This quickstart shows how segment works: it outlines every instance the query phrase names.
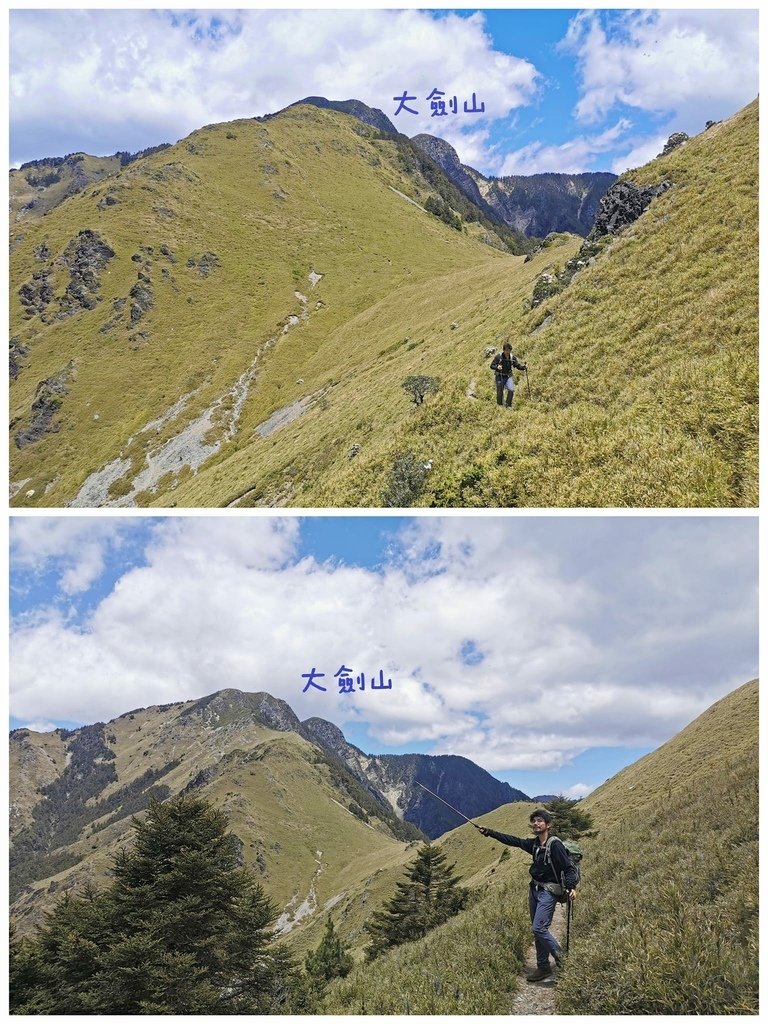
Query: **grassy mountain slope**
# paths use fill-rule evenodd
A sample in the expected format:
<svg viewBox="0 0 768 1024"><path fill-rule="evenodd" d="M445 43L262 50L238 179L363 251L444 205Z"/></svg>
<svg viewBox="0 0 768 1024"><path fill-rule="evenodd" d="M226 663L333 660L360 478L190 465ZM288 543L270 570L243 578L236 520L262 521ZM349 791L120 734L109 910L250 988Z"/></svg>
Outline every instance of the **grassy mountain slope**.
<svg viewBox="0 0 768 1024"><path fill-rule="evenodd" d="M35 161L18 169L11 170L9 178L9 199L12 248L23 242L29 224L43 217L67 198L90 184L117 173L121 165L119 156L96 157L82 153L75 153L63 158L44 159Z"/></svg>
<svg viewBox="0 0 768 1024"><path fill-rule="evenodd" d="M529 303L537 278L573 257L579 240L565 237L527 263L477 242L418 209L435 190L405 169L397 147L354 119L333 111L296 106L265 122L245 121L203 129L165 152L138 162L100 185L119 202L99 211L100 187L66 201L29 232L12 257L12 337L21 370L11 389L12 437L36 424L49 434L11 453L12 504L52 506L77 500L83 504L362 506L751 506L757 499L757 103L631 175L641 185L669 178L674 184L561 293L532 310ZM68 274L55 260L85 226L98 232L115 252L100 275L104 302L61 321L26 320L16 291L43 269L33 253L48 243L54 314ZM497 409L485 350L507 335L530 368L531 391L521 384L512 411ZM412 373L440 378L440 390L417 408L401 386ZM152 307L141 310L150 284Z"/></svg>
<svg viewBox="0 0 768 1024"><path fill-rule="evenodd" d="M558 1012L601 1014L685 1014L756 1013L757 1001L757 841L758 685L752 681L718 702L662 747L616 775L583 802L595 819L596 836L584 839L583 878L573 920L571 954L557 985ZM392 895L418 845L399 843L347 810L320 751L279 723L271 730L250 716L258 696L226 691L211 699L133 711L102 728L93 726L64 737L13 734L11 777L25 764L32 781L50 779L52 770L67 788L78 831L72 847L82 861L27 885L12 911L23 932L66 888L104 879L110 856L126 838L130 783L138 811L147 769L172 793L189 786L229 813L245 862L260 872L266 891L282 906L281 934L300 954L319 944L329 914L359 961L366 945L365 920ZM329 986L321 1013L509 1013L529 935L525 897L528 856L488 839L467 823L437 840L472 893L468 909L420 941L393 950ZM476 820L499 831L527 836L530 802L502 806ZM24 816L14 826L14 849L24 842L36 796L28 785ZM122 792L124 799L113 821L107 800ZM104 778L112 765L117 778Z"/></svg>
<svg viewBox="0 0 768 1024"><path fill-rule="evenodd" d="M402 168L395 143L377 141L377 132L346 115L300 105L264 123L245 121L202 129L174 147L132 165L95 188L68 200L30 230L11 258L13 335L26 350L11 395L13 435L33 420L41 382L60 381L67 390L57 392L51 433L19 449L12 445L13 479L25 481L18 501L53 505L73 500L88 474L118 457L133 464L104 501L125 496L148 451L155 453L184 426L197 421L205 455L219 442L227 456L241 444L264 444L253 429L288 402L320 393L370 362L371 352L356 332L351 347L339 353L334 333L383 297L407 286L424 287L436 275L507 262L503 254L447 227L398 192L424 199ZM104 300L69 317L59 305L70 275L60 258L83 229L95 230L115 254L102 269L96 292ZM26 317L17 290L47 271L54 299L43 306L43 316ZM179 467L188 476L195 459L168 458L169 469L155 467L165 493ZM145 503L154 480L129 500ZM97 203L108 193L116 202L102 210ZM43 244L51 255L46 261L35 256Z"/></svg>
<svg viewBox="0 0 768 1024"><path fill-rule="evenodd" d="M579 896L574 910L570 956L557 982L558 1012L585 1014L755 1014L757 1009L757 786L758 752L757 685L753 681L724 698L658 750L620 772L583 802L594 816L597 835L581 840L585 851ZM331 985L323 1004L323 1013L509 1013L523 955L529 943L526 900L528 857L481 836L471 825L464 825L437 841L475 894L470 908L420 941L393 950ZM527 836L530 804L512 804L489 813L477 821L503 832Z"/></svg>
<svg viewBox="0 0 768 1024"><path fill-rule="evenodd" d="M758 994L758 683L747 684L717 703L663 747L621 772L584 802L601 823L600 838L588 845L589 858L578 922L578 939L557 996L560 1011L576 1013L617 1013L756 1014Z"/></svg>
<svg viewBox="0 0 768 1024"><path fill-rule="evenodd" d="M23 803L12 830L11 891L15 897L12 913L22 930L28 930L64 891L91 881L102 884L115 852L128 836L131 815L142 812L152 795L161 798L189 789L225 810L241 843L243 861L259 872L266 890L285 914L279 925L286 933L330 900L337 904L354 891L363 897L379 868L407 860L406 844L393 838L386 818L370 815L366 823L350 809L350 800L320 751L296 734L265 727L226 692L204 709L202 701L140 709L106 724L86 727L69 734L35 734L21 729L12 735L10 764L14 804Z"/></svg>
<svg viewBox="0 0 768 1024"><path fill-rule="evenodd" d="M669 178L674 185L562 293L532 311L527 308L535 276L562 265L575 253L575 242L548 249L513 273L490 266L439 278L428 290L413 287L387 299L351 325L375 353L374 365L356 375L354 386L329 396L330 407L285 428L269 450L250 448L179 489L179 503L204 503L211 476L225 504L254 481L239 503L367 506L383 504L399 458L408 453L433 467L407 503L422 506L753 506L757 500L757 103L631 175L641 185ZM500 332L511 335L517 353L530 365L531 393L522 381L513 411L497 410L484 347L498 342ZM400 388L409 372L441 377L441 391L415 408ZM360 444L359 455L349 459L348 442ZM353 340L339 332L340 352ZM476 399L466 397L475 380Z"/></svg>
<svg viewBox="0 0 768 1024"><path fill-rule="evenodd" d="M486 304L467 301L456 341L433 346L434 366L442 371L443 389L355 460L300 496L307 505L330 503L334 493L352 505L374 505L398 452L413 452L419 460L432 461L432 470L414 504L428 506L681 506L754 505L757 501L757 103L630 176L641 185L668 178L675 184L562 293L528 312L511 280L503 298L485 285ZM530 365L531 395L521 382L515 409L503 418L492 402L490 376L483 370L482 345L491 335L479 316L481 309L511 334L516 352ZM537 256L536 270L562 266L573 253L567 247ZM475 375L481 380L480 401L466 399L466 384Z"/></svg>

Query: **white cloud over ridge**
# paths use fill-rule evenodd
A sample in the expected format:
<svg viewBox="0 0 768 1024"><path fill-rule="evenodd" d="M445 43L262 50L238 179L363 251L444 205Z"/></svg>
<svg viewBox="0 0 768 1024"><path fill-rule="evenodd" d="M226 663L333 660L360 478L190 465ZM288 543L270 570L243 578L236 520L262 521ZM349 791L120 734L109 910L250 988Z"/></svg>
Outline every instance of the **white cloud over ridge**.
<svg viewBox="0 0 768 1024"><path fill-rule="evenodd" d="M461 114L460 131L476 132L479 124L505 116L537 94L540 75L529 61L494 50L481 13L467 17L414 10L246 10L231 12L171 12L138 10L20 11L13 14L10 88L12 129L30 141L57 122L62 136L88 141L91 124L105 125L110 151L126 147L132 125L144 125L157 142L174 140L205 124L270 113L311 94L333 99L358 99L384 111L406 135L435 130L426 96L436 87L462 102L479 89L478 101L486 103L486 116ZM395 118L394 97L406 92L418 97L418 117L403 112Z"/></svg>
<svg viewBox="0 0 768 1024"><path fill-rule="evenodd" d="M300 520L267 518L223 520L193 517L161 521L143 542L141 564L126 570L82 622L52 604L14 622L11 640L11 712L21 720L105 721L135 707L197 698L226 687L268 692L287 701L302 719L316 715L338 723L366 723L373 739L388 746L429 743L434 753L463 754L490 771L559 768L590 747L658 745L717 698L756 673L756 614L755 529L750 520L584 520L427 518L414 520L401 532L382 571L297 557ZM78 565L78 531L56 525L72 520L37 520L52 525L50 541L40 543L42 564L55 548L74 578L87 578L91 552L84 551L85 570ZM368 679L382 668L394 689L340 695L333 674L343 665ZM37 571L24 527L13 549L30 572ZM311 667L325 673L326 692L302 690ZM468 642L478 657L463 657ZM63 575L58 586L65 594L69 579Z"/></svg>

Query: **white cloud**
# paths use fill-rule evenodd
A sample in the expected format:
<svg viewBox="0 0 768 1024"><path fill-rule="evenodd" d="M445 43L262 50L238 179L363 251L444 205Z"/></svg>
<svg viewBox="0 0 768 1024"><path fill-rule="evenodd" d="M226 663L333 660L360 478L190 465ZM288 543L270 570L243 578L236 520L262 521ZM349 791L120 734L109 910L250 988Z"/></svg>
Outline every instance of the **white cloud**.
<svg viewBox="0 0 768 1024"><path fill-rule="evenodd" d="M581 95L575 111L581 121L593 122L608 115L616 104L625 104L648 112L677 113L675 129L698 133L705 126L701 118L702 100L708 100L711 120L727 116L756 97L758 89L757 10L645 10L616 13L594 11L582 11L573 18L560 48L577 56L581 81Z"/></svg>
<svg viewBox="0 0 768 1024"><path fill-rule="evenodd" d="M718 697L756 673L755 532L751 521L625 521L436 517L413 519L403 530L383 571L297 558L300 523L297 519L181 517L160 522L144 545L141 559L128 549L129 567L84 623L51 606L17 618L11 636L11 710L21 720L103 721L136 707L200 697L226 687L270 693L287 701L302 719L316 715L337 723L366 723L375 741L389 745L431 742L435 753L463 754L490 771L559 768L590 747L656 745L664 740ZM41 550L68 550L78 533L70 520L36 520L52 529L37 536ZM368 680L365 690L341 696L334 675L342 664ZM369 679L381 669L393 682L392 690L371 690ZM325 692L303 689L311 667L321 672ZM21 530L14 558L28 558L33 536ZM467 664L461 653L468 641L482 655ZM73 584L65 573L60 588Z"/></svg>
<svg viewBox="0 0 768 1024"><path fill-rule="evenodd" d="M567 799L581 799L589 795L596 788L595 786L581 783L577 783L568 788L563 794Z"/></svg>
<svg viewBox="0 0 768 1024"><path fill-rule="evenodd" d="M545 144L537 141L510 153L502 160L498 174L500 176L521 174L526 175L545 172L560 173L580 173L590 169L590 164L595 157L610 152L616 148L618 141L632 126L632 122L623 117L610 127L595 135L581 135L561 144Z"/></svg>
<svg viewBox="0 0 768 1024"><path fill-rule="evenodd" d="M10 93L12 128L29 140L47 130L87 140L90 132L104 139L102 150L123 149L134 125L158 141L173 141L204 124L273 112L310 94L335 99L355 98L382 109L406 135L433 131L439 122L472 134L482 125L530 102L539 88L539 74L530 62L494 50L481 13L465 17L414 10L248 10L234 12L189 12L82 10L16 11L12 16ZM460 113L433 119L426 97L434 87L458 99ZM394 97L406 91L417 98L418 117L403 112L396 117ZM463 113L463 104L474 92L485 105L485 115Z"/></svg>
<svg viewBox="0 0 768 1024"><path fill-rule="evenodd" d="M33 721L22 724L19 728L27 729L33 732L42 733L53 732L57 727L55 724L47 721Z"/></svg>
<svg viewBox="0 0 768 1024"><path fill-rule="evenodd" d="M671 132L667 131L655 134L641 141L636 141L630 150L614 159L611 168L612 172L620 175L626 171L640 167L657 157L661 152Z"/></svg>
<svg viewBox="0 0 768 1024"><path fill-rule="evenodd" d="M11 556L17 565L37 575L54 565L59 573L63 594L74 595L86 590L102 575L107 549L121 547L125 536L138 524L123 520L89 517L62 519L51 519L36 517L15 517L10 524L10 544Z"/></svg>

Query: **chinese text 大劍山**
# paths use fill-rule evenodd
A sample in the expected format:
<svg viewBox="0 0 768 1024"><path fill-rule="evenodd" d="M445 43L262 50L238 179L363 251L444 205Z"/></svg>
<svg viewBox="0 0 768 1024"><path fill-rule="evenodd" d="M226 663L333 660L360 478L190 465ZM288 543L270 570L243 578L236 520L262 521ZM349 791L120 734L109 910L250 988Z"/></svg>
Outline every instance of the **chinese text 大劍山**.
<svg viewBox="0 0 768 1024"><path fill-rule="evenodd" d="M426 99L432 111L431 117L447 116L451 113L456 115L459 111L459 103L456 95L446 101L444 92L434 87ZM398 106L395 112L395 117L403 111L416 115L420 114L418 110L408 106L409 102L417 101L418 97L409 95L406 89L401 96L392 97ZM485 113L485 103L481 102L478 106L476 95L473 91L471 105L465 99L463 103L463 113Z"/></svg>
<svg viewBox="0 0 768 1024"><path fill-rule="evenodd" d="M354 674L353 670L343 664L333 676L337 681L339 694L352 693L366 690L366 678L365 673ZM308 673L303 673L301 677L307 680L302 692L306 693L309 689L316 689L326 693L328 688L316 681L325 678L325 674L313 667ZM391 677L385 681L383 669L380 669L378 675L370 678L367 682L368 689L377 690L392 689L392 682Z"/></svg>

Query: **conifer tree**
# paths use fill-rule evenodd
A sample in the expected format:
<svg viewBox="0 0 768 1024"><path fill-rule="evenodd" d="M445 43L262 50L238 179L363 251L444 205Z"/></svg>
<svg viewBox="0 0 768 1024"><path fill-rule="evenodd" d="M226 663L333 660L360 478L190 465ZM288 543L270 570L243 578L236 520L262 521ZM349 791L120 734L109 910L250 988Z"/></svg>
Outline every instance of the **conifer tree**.
<svg viewBox="0 0 768 1024"><path fill-rule="evenodd" d="M135 847L119 852L113 868L114 884L102 895L87 893L84 899L65 898L50 915L33 946L38 971L36 989L16 1011L29 1013L162 1014L252 1014L272 1012L282 1004L295 967L287 951L271 947L274 908L251 872L238 864L237 838L228 832L226 816L201 800L181 797L163 803L153 801L144 820L134 819Z"/></svg>
<svg viewBox="0 0 768 1024"><path fill-rule="evenodd" d="M408 872L407 879L397 883L397 893L364 926L372 936L372 942L366 952L367 959L372 960L387 948L420 938L433 928L443 923L464 907L469 893L458 885L460 879L453 874L456 865L448 865L446 855L427 842L422 846Z"/></svg>
<svg viewBox="0 0 768 1024"><path fill-rule="evenodd" d="M336 932L334 927L333 920L329 916L323 938L318 947L307 955L305 962L305 970L313 982L316 988L322 988L331 980L336 977L345 977L351 970L354 962L347 946Z"/></svg>
<svg viewBox="0 0 768 1024"><path fill-rule="evenodd" d="M591 815L579 807L579 801L559 796L545 804L546 808L554 818L554 834L563 839L571 839L575 840L593 828L593 819Z"/></svg>

